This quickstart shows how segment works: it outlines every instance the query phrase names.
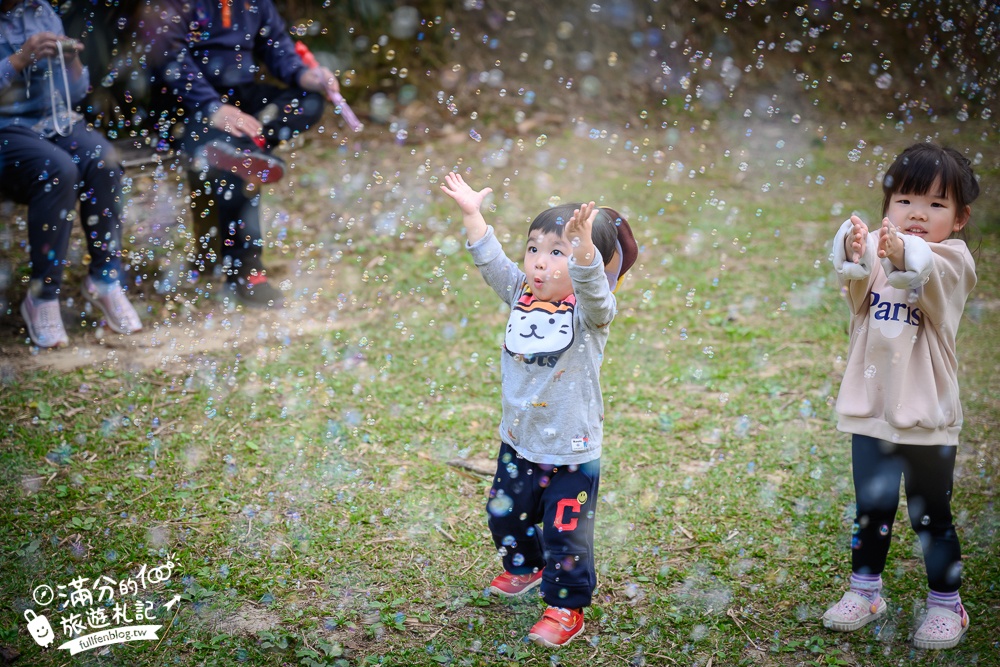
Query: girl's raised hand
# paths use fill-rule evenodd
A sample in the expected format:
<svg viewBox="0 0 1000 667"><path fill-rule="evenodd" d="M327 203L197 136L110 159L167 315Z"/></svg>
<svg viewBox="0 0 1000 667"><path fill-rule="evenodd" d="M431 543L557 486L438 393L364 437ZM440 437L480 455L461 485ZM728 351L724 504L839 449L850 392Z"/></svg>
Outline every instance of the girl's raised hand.
<svg viewBox="0 0 1000 667"><path fill-rule="evenodd" d="M893 265L900 269L904 268L904 243L899 234L898 228L886 217L882 223L882 232L879 239L878 254L879 258L889 258Z"/></svg>
<svg viewBox="0 0 1000 667"><path fill-rule="evenodd" d="M445 185L441 185L441 190L447 195L456 201L464 215L471 215L479 212L483 201L488 194L492 193L492 188L487 187L477 192L468 185L460 174L453 172L448 172L445 177Z"/></svg>
<svg viewBox="0 0 1000 667"><path fill-rule="evenodd" d="M847 254L851 257L854 263L858 263L863 255L867 242L867 238L869 231L865 222L858 215L851 215L851 221L854 227L846 240L849 246Z"/></svg>

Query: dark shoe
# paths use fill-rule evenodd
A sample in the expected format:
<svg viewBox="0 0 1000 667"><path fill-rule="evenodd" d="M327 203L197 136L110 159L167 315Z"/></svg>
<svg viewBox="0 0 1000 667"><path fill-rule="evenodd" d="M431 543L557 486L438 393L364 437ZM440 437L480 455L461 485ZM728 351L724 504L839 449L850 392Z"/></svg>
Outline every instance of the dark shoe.
<svg viewBox="0 0 1000 667"><path fill-rule="evenodd" d="M280 159L255 149L243 149L221 140L215 140L208 145L206 151L206 158L209 165L222 171L234 173L241 179L259 184L265 184L279 181L283 176L283 170L284 162Z"/></svg>
<svg viewBox="0 0 1000 667"><path fill-rule="evenodd" d="M254 283L241 276L226 282L226 294L245 306L257 308L280 308L284 306L285 300L283 293L268 282L266 278L261 279L254 277Z"/></svg>

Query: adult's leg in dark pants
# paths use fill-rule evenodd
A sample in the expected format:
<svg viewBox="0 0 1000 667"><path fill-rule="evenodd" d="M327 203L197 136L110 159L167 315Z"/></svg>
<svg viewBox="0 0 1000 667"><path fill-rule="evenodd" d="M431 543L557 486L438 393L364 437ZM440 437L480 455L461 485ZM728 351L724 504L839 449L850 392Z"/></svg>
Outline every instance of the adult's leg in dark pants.
<svg viewBox="0 0 1000 667"><path fill-rule="evenodd" d="M488 524L495 546L502 555L504 569L513 574L523 575L543 569L545 565L542 542L537 525L542 519L539 503L541 489L538 484L540 476L534 464L518 455L514 449L502 442L497 460L497 469L487 504Z"/></svg>
<svg viewBox="0 0 1000 667"><path fill-rule="evenodd" d="M77 198L80 202L80 216L90 258L89 274L95 280L105 283L124 282L121 260L121 243L122 233L120 196L122 169L119 157L108 139L78 122L67 136L54 135L51 141L78 160L79 175Z"/></svg>
<svg viewBox="0 0 1000 667"><path fill-rule="evenodd" d="M44 301L56 299L60 293L63 273L73 220L76 216L76 185L79 181L79 170L71 155L61 148L28 128L8 127L0 131L0 190L15 200L28 205L28 235L31 263L31 293L34 299Z"/></svg>
<svg viewBox="0 0 1000 667"><path fill-rule="evenodd" d="M898 507L900 482L905 466L904 460L899 453L899 445L866 436L852 435L852 461L857 509L852 538L852 572L857 574L878 575L883 572L891 541L893 524Z"/></svg>
<svg viewBox="0 0 1000 667"><path fill-rule="evenodd" d="M934 446L904 445L904 450L909 464L904 475L904 486L907 496L907 508L910 521L921 542L930 590L942 593L951 593L959 590L961 582L961 549L953 522L950 503L953 489L953 476L957 447L951 446Z"/></svg>
<svg viewBox="0 0 1000 667"><path fill-rule="evenodd" d="M241 109L255 116L262 122L268 150L272 149L283 141L289 141L297 135L312 128L322 116L324 105L324 98L320 93L293 88L287 88L266 84L255 84L242 87L235 91L235 96L239 101Z"/></svg>
<svg viewBox="0 0 1000 667"><path fill-rule="evenodd" d="M195 221L193 228L198 237L199 266L203 264L206 269L218 259L227 275L248 276L265 269L261 258L263 243L259 211L260 194L256 191L248 192L246 184L233 174L212 169L201 172L189 172L189 182L192 193L192 211ZM217 251L213 246L213 226L218 245Z"/></svg>
<svg viewBox="0 0 1000 667"><path fill-rule="evenodd" d="M213 179L219 226L219 235L221 243L221 258L227 275L250 276L265 269L261 258L263 242L259 211L260 193L247 193L243 182L227 174L226 178Z"/></svg>
<svg viewBox="0 0 1000 667"><path fill-rule="evenodd" d="M541 586L542 597L549 606L580 608L591 605L592 594L597 582L593 551L595 517L600 475L600 459L577 466L561 465L552 469L548 483L543 485L542 501L544 509L544 541L546 565Z"/></svg>
<svg viewBox="0 0 1000 667"><path fill-rule="evenodd" d="M199 273L211 274L214 270L221 251L219 239L220 228L218 207L216 205L211 181L206 180L207 173L188 170L187 174L191 194L190 205L192 216L192 232L195 238L195 256L191 268Z"/></svg>

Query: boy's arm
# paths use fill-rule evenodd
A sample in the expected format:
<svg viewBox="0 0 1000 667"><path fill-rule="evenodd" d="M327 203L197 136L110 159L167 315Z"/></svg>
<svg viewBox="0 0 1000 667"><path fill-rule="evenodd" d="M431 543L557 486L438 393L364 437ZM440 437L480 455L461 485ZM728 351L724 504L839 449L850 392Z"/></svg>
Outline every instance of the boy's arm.
<svg viewBox="0 0 1000 667"><path fill-rule="evenodd" d="M441 186L442 191L456 201L463 214L463 222L467 237L467 245L485 281L498 295L506 303L510 304L521 293L524 281L524 274L516 264L506 257L499 242L485 221L480 211L483 200L493 190L488 187L478 191L473 190L464 180L460 174L449 172L445 177L445 185Z"/></svg>
<svg viewBox="0 0 1000 667"><path fill-rule="evenodd" d="M480 211L482 203L486 196L492 192L492 188L488 187L476 192L464 180L460 174L450 171L445 177L445 185L441 185L441 190L458 204L463 214L463 223L467 236L467 240L470 245L474 244L483 238L487 231L487 224Z"/></svg>
<svg viewBox="0 0 1000 667"><path fill-rule="evenodd" d="M586 325L596 328L602 328L607 326L615 316L616 302L611 290L605 273L603 259L592 242L592 227L597 215L596 204L592 201L574 211L566 226L565 235L573 247L572 261L570 263L570 275L572 279L578 308Z"/></svg>
<svg viewBox="0 0 1000 667"><path fill-rule="evenodd" d="M597 215L596 203L592 201L575 210L566 226L565 235L573 247L573 258L576 264L583 266L588 266L593 262L596 249L592 241L592 227Z"/></svg>
<svg viewBox="0 0 1000 667"><path fill-rule="evenodd" d="M607 326L614 318L617 310L617 305L615 297L611 290L600 253L595 250L595 258L585 266L576 263L575 257L569 266L569 272L572 280L577 309L584 323L589 327L596 329L601 329Z"/></svg>

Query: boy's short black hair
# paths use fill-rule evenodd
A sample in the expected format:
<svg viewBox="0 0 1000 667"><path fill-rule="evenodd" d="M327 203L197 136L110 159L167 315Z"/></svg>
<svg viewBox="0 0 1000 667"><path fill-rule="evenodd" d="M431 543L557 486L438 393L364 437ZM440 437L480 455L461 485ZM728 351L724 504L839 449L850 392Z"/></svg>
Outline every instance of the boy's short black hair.
<svg viewBox="0 0 1000 667"><path fill-rule="evenodd" d="M601 254L602 260L606 266L616 250L617 232L615 222L609 214L607 209L597 209L597 215L593 224L591 236L593 244ZM529 236L532 231L539 230L545 233L555 233L562 236L566 225L572 216L574 211L581 208L583 204L579 203L573 203L556 206L542 211L531 223L528 230Z"/></svg>

